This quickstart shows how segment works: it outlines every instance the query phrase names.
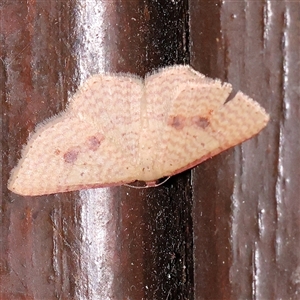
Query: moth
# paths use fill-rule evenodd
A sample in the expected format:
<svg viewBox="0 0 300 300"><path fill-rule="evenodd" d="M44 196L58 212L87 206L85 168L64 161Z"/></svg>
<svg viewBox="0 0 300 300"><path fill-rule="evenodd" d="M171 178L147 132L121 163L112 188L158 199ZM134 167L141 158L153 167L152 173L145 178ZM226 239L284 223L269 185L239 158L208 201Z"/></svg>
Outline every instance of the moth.
<svg viewBox="0 0 300 300"><path fill-rule="evenodd" d="M35 133L31 135L18 163L12 171L7 187L14 193L31 196L64 192L90 188L114 186L132 182L136 180L152 183L160 178L173 175L193 167L213 156L250 138L260 132L267 124L269 116L260 105L241 92L237 92L233 99L226 102L233 88L230 84L208 78L186 65L178 65L164 68L153 74L149 74L143 79L133 75L123 74L103 74L91 76L79 89L69 101L67 109L55 117L37 126Z"/></svg>

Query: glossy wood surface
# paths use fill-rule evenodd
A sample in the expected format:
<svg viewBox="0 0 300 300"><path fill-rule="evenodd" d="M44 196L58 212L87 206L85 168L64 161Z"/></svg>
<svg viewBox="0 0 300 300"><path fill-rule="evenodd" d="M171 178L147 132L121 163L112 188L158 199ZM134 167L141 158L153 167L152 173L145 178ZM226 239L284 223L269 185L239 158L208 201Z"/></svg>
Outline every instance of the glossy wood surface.
<svg viewBox="0 0 300 300"><path fill-rule="evenodd" d="M170 299L298 299L300 292L300 132L300 36L299 1L146 1L88 0L14 1L4 0L0 8L1 60L1 108L2 186L0 232L0 299ZM271 119L266 129L258 136L205 162L192 170L173 177L164 185L151 189L135 189L124 187L91 190L37 197L22 197L9 192L6 187L10 171L20 156L20 150L36 124L58 113L66 107L67 99L89 75L102 72L129 72L142 76L161 67L176 63L190 63L194 68L208 76L230 82L236 90L241 90L256 100L270 113Z"/></svg>

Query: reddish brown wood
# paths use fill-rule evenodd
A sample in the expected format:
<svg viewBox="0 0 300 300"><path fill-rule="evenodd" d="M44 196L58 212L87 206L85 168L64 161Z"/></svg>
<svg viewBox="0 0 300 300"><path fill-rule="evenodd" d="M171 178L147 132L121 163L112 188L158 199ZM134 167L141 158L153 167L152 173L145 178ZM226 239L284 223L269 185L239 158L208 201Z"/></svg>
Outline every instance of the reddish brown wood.
<svg viewBox="0 0 300 300"><path fill-rule="evenodd" d="M2 134L1 138L2 156L0 272L0 299L260 299L297 299L300 292L299 278L300 244L299 166L299 82L300 41L299 26L299 2L283 1L166 1L73 1L8 1L3 1L0 9L1 31L1 86ZM271 115L271 120L267 128L257 137L202 164L193 170L191 181L188 172L173 177L164 185L154 189L134 190L127 187L101 189L39 197L23 197L12 194L6 188L9 172L19 157L21 147L37 123L59 112L65 107L67 98L88 75L104 71L129 72L142 75L161 66L188 62L204 74L231 82L236 90L240 89L262 104Z"/></svg>
<svg viewBox="0 0 300 300"><path fill-rule="evenodd" d="M299 70L300 52L299 17L300 2L286 1L277 2L251 1L209 1L205 4L201 1L195 1L190 8L191 22L191 64L207 75L228 81L262 104L271 115L271 121L265 130L257 137L204 163L195 169L193 180L194 215L195 299L298 299L300 291L299 279L300 243L299 224L300 220L299 173L298 163L299 159L299 92L300 74Z"/></svg>
<svg viewBox="0 0 300 300"><path fill-rule="evenodd" d="M14 195L7 190L6 185L10 169L15 165L20 153L21 146L37 123L57 113L65 107L68 94L72 94L79 83L91 74L107 71L114 72L129 72L141 75L165 65L181 62L187 57L185 33L187 28L187 3L148 4L137 1L45 1L7 3L3 6L3 15L7 15L4 24L4 58L3 79L5 136L4 151L4 167L2 207L4 211L1 252L1 299L159 299L192 297L192 285L193 281L192 264L191 198L188 179L177 177L158 189L135 190L126 187L85 191L30 198Z"/></svg>

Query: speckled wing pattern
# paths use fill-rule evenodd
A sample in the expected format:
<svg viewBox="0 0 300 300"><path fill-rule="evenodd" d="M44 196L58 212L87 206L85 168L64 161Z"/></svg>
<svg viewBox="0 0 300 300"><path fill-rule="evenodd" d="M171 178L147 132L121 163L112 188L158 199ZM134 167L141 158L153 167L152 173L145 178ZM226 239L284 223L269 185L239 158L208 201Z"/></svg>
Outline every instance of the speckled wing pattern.
<svg viewBox="0 0 300 300"><path fill-rule="evenodd" d="M96 75L88 79L70 101L68 108L60 115L37 127L36 132L31 136L27 145L23 151L21 159L16 167L12 172L8 188L14 192L23 195L39 195L70 191L92 187L120 184L124 182L136 180L136 169L138 154L139 125L140 117L140 106L143 87L142 80L127 76Z"/></svg>
<svg viewBox="0 0 300 300"><path fill-rule="evenodd" d="M269 118L265 111L257 103L240 92L231 100L225 103L232 89L230 84L208 78L187 66L172 66L148 76L143 80L134 76L124 75L95 75L89 78L71 99L65 112L38 126L25 147L17 167L13 169L8 185L9 190L22 195L39 195L70 191L87 188L119 185L137 180L149 182L181 172L221 152L250 138L266 126Z"/></svg>
<svg viewBox="0 0 300 300"><path fill-rule="evenodd" d="M208 78L186 66L179 66L175 68L167 68L156 74L151 76L146 80L147 100L150 101L150 95L155 95L155 101L152 109L157 112L148 117L160 131L152 136L152 140L155 140L155 152L152 163L155 174L159 174L158 178L179 173L196 165L213 156L254 136L265 127L270 118L259 104L239 91L233 99L225 103L233 89L230 84ZM144 140L142 144L146 145L147 137L143 135Z"/></svg>

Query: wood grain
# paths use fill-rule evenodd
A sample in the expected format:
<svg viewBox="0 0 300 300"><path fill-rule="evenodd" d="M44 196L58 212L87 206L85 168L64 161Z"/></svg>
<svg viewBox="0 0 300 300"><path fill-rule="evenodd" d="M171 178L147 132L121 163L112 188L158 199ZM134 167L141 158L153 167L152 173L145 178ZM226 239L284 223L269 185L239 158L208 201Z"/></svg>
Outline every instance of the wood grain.
<svg viewBox="0 0 300 300"><path fill-rule="evenodd" d="M150 4L140 1L52 1L4 1L1 8L1 78L2 122L1 151L2 174L0 268L0 299L270 299L297 299L300 292L299 279L300 243L299 178L299 92L299 1L275 1L172 1L162 4L154 1ZM166 184L155 189L135 190L125 187L39 197L23 197L12 194L6 188L9 173L19 157L21 147L37 123L64 110L69 95L73 94L79 84L90 75L102 71L135 73L141 76L160 67L176 63L190 63L194 68L208 76L230 82L236 90L241 90L259 102L271 116L270 124L257 138L205 162L191 172L172 177Z"/></svg>

